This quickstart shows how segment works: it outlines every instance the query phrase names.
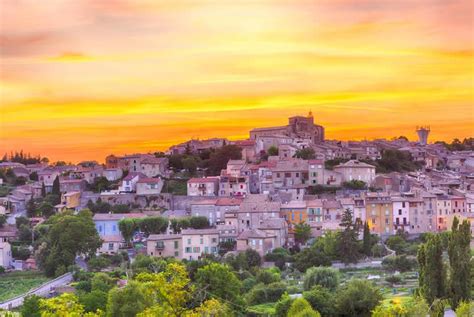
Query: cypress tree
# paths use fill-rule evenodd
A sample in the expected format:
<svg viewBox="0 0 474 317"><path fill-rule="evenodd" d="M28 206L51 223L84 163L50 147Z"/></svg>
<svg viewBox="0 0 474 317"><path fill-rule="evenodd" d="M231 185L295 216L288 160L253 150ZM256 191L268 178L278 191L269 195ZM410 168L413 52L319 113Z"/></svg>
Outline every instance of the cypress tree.
<svg viewBox="0 0 474 317"><path fill-rule="evenodd" d="M345 264L352 263L356 263L359 257L358 244L358 238L357 225L353 223L352 217L352 213L350 209L346 209L343 214L340 225L341 227L345 227L343 231L339 233L338 238L338 246L339 256Z"/></svg>
<svg viewBox="0 0 474 317"><path fill-rule="evenodd" d="M430 305L436 299L444 298L446 287L446 275L444 265L442 258L442 251L443 253L442 243L439 235L434 235L429 237L428 241L419 248L418 255L418 260L420 268L420 276L419 281L420 291L422 295Z"/></svg>
<svg viewBox="0 0 474 317"><path fill-rule="evenodd" d="M60 189L60 183L59 178L57 175L53 183L52 190L52 194L57 195L60 197L61 194Z"/></svg>
<svg viewBox="0 0 474 317"><path fill-rule="evenodd" d="M455 310L461 301L465 301L469 302L470 298L470 276L471 272L470 261L470 240L471 236L470 231L470 223L465 219L462 224L459 224L458 218L454 217L452 228L449 238L448 245L448 252L450 265L449 292L451 306L452 306Z"/></svg>
<svg viewBox="0 0 474 317"><path fill-rule="evenodd" d="M46 190L44 182L43 181L41 191L41 195L43 198L46 197Z"/></svg>
<svg viewBox="0 0 474 317"><path fill-rule="evenodd" d="M364 223L363 240L363 251L365 255L369 256L371 253L371 235L369 226L367 222Z"/></svg>

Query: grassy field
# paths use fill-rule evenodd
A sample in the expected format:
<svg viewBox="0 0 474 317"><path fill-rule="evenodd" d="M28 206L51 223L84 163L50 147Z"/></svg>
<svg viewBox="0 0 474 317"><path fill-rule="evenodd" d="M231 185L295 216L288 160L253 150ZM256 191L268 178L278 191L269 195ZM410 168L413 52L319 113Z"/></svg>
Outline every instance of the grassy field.
<svg viewBox="0 0 474 317"><path fill-rule="evenodd" d="M0 302L12 298L16 296L24 293L42 284L49 279L39 272L13 272L11 273L0 274Z"/></svg>

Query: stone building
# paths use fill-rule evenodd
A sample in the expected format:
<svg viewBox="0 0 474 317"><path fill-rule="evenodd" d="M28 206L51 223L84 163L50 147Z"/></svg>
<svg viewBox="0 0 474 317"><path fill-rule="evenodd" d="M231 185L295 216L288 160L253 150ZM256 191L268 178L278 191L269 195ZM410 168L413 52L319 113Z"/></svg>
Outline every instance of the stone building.
<svg viewBox="0 0 474 317"><path fill-rule="evenodd" d="M324 141L324 127L320 125L315 124L313 116L311 112L309 112L308 116L294 116L289 118L289 124L285 126L272 127L266 128L257 128L250 131L250 140L256 140L260 137L274 136L277 135L288 136L293 138L308 139L314 144L321 143Z"/></svg>

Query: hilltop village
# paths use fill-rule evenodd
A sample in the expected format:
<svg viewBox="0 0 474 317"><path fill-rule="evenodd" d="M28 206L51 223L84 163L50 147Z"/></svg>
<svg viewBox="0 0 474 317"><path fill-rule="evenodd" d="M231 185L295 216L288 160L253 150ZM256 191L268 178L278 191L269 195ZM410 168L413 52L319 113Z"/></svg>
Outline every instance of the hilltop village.
<svg viewBox="0 0 474 317"><path fill-rule="evenodd" d="M92 161L70 164L31 157L20 153L5 155L0 165L0 267L8 271L42 270L48 276L60 276L68 272L68 265L100 268L113 266L110 261L125 256L130 261L146 258L162 258L189 261L201 261L209 257L237 260L240 255L255 255L263 267L292 267L302 272L314 266L327 265L350 267L351 263L381 260L368 265L380 266L383 256L400 253L394 240L401 239L405 244L422 239L429 233L449 232L455 223L468 221L472 244L474 233L474 154L472 140L429 143L429 127L417 127L418 141L410 141L403 136L388 140L340 141L326 140L324 127L316 124L311 112L306 116L289 117L288 125L250 130L248 139L232 141L224 138L201 140L194 139L171 147L165 152L108 155L102 164ZM98 238L89 256L83 249L63 257L59 261L49 261L54 249L47 231L61 215L79 215L88 209ZM363 250L348 249L337 255L308 254L321 239L331 238L351 227L356 239L353 246L363 242ZM248 305L279 301L284 291L275 298L261 301L256 300ZM416 256L416 252L407 255Z"/></svg>

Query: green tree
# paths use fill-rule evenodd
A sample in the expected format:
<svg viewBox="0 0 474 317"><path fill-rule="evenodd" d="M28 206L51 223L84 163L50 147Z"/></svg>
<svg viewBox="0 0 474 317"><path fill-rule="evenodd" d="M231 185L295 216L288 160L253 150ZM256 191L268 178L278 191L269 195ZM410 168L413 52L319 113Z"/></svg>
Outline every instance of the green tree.
<svg viewBox="0 0 474 317"><path fill-rule="evenodd" d="M258 252L252 249L247 249L244 253L246 261L248 264L249 268L256 267L260 267L261 263L261 258Z"/></svg>
<svg viewBox="0 0 474 317"><path fill-rule="evenodd" d="M449 284L449 293L451 305L455 310L461 301L469 301L471 297L471 284L470 277L471 273L470 258L470 243L471 239L470 224L467 220L464 220L462 224L459 224L458 218L454 216L451 233L449 237L448 248L448 252L450 265Z"/></svg>
<svg viewBox="0 0 474 317"><path fill-rule="evenodd" d="M305 148L303 149L297 150L294 156L294 157L306 160L315 159L315 153L314 149L310 148Z"/></svg>
<svg viewBox="0 0 474 317"><path fill-rule="evenodd" d="M118 224L119 225L119 229L124 239L128 244L130 243L132 239L134 234L138 229L139 228L137 219L131 218L127 218L120 220Z"/></svg>
<svg viewBox="0 0 474 317"><path fill-rule="evenodd" d="M2 228L7 222L7 216L3 214L0 214L0 228Z"/></svg>
<svg viewBox="0 0 474 317"><path fill-rule="evenodd" d="M193 309L189 308L191 301L197 297L195 285L192 284L184 265L177 263L171 263L166 266L164 271L156 274L144 273L139 274L136 279L145 289L147 298L151 298L153 304L138 315L140 317L165 316L175 317L182 316L196 317L201 316L227 316L229 313L227 306L222 304L217 299L211 299L206 301Z"/></svg>
<svg viewBox="0 0 474 317"><path fill-rule="evenodd" d="M292 303L288 311L288 312L287 316L292 317L320 317L320 315L317 311L313 310L313 309L307 300L303 298L296 298Z"/></svg>
<svg viewBox="0 0 474 317"><path fill-rule="evenodd" d="M294 230L295 241L299 244L303 244L311 238L311 227L310 225L303 222L295 225Z"/></svg>
<svg viewBox="0 0 474 317"><path fill-rule="evenodd" d="M278 148L275 146L271 146L267 151L268 156L278 156L279 152Z"/></svg>
<svg viewBox="0 0 474 317"><path fill-rule="evenodd" d="M459 317L470 317L474 316L474 302L460 302L456 310L456 316Z"/></svg>
<svg viewBox="0 0 474 317"><path fill-rule="evenodd" d="M196 229L202 229L207 228L209 227L209 223L208 219L204 216L194 216L189 218L189 227Z"/></svg>
<svg viewBox="0 0 474 317"><path fill-rule="evenodd" d="M304 276L304 290L311 290L314 286L318 285L326 288L333 291L336 289L339 284L339 275L338 270L332 268L324 267L312 267L314 268L309 268L306 272Z"/></svg>
<svg viewBox="0 0 474 317"><path fill-rule="evenodd" d="M124 288L114 288L108 293L107 306L107 316L112 317L126 317L135 316L149 307L153 306L153 301L150 295L147 293L146 286L142 283L131 280Z"/></svg>
<svg viewBox="0 0 474 317"><path fill-rule="evenodd" d="M38 175L36 171L33 171L31 174L30 172L29 179L33 181L38 181Z"/></svg>
<svg viewBox="0 0 474 317"><path fill-rule="evenodd" d="M53 205L51 203L47 202L43 202L38 208L39 213L40 213L43 217L48 218L55 214L55 209Z"/></svg>
<svg viewBox="0 0 474 317"><path fill-rule="evenodd" d="M127 204L114 204L116 205L112 205L110 208L113 214L114 213L129 213L130 211L130 206ZM106 204L108 203L104 203L102 204Z"/></svg>
<svg viewBox="0 0 474 317"><path fill-rule="evenodd" d="M168 226L168 220L165 218L157 216L153 217L148 217L140 219L139 223L139 227L142 232L144 232L146 235L155 234L165 233Z"/></svg>
<svg viewBox="0 0 474 317"><path fill-rule="evenodd" d="M286 317L288 313L288 311L293 301L288 294L288 293L285 292L278 301L275 306L275 313L276 317Z"/></svg>
<svg viewBox="0 0 474 317"><path fill-rule="evenodd" d="M36 295L28 295L24 300L23 304L20 309L21 315L27 317L25 316L32 317L41 317L40 306L40 299L42 298Z"/></svg>
<svg viewBox="0 0 474 317"><path fill-rule="evenodd" d="M111 189L111 184L107 178L103 176L99 177L94 178L93 182L90 186L90 190L91 190L96 193L101 193L99 192L105 191Z"/></svg>
<svg viewBox="0 0 474 317"><path fill-rule="evenodd" d="M96 290L106 292L106 293L116 285L115 279L114 279L107 274L105 273L95 273L92 278L91 281L91 290Z"/></svg>
<svg viewBox="0 0 474 317"><path fill-rule="evenodd" d="M46 197L46 187L44 185L44 181L41 185L41 197L44 197L42 198Z"/></svg>
<svg viewBox="0 0 474 317"><path fill-rule="evenodd" d="M107 302L108 294L108 293L103 291L97 290L91 290L93 291L87 293L83 293L79 295L79 303L83 305L85 312L96 312L97 310L104 311L105 311Z"/></svg>
<svg viewBox="0 0 474 317"><path fill-rule="evenodd" d="M310 291L303 292L303 298L307 300L310 304L313 309L321 313L322 316L335 316L336 314L335 303L334 292L330 290L319 285L315 285Z"/></svg>
<svg viewBox="0 0 474 317"><path fill-rule="evenodd" d="M59 176L56 176L56 177L53 182L52 191L51 193L60 197L61 195L60 187L60 183Z"/></svg>
<svg viewBox="0 0 474 317"><path fill-rule="evenodd" d="M336 306L339 316L362 316L360 317L370 316L371 312L381 301L383 297L377 287L373 286L369 281L356 279L352 279L343 287L338 290L336 294Z"/></svg>
<svg viewBox="0 0 474 317"><path fill-rule="evenodd" d="M273 283L278 282L282 279L281 278L279 270L274 269L270 269L264 270L266 269L262 269L257 272L256 276L256 280L258 283L269 284Z"/></svg>
<svg viewBox="0 0 474 317"><path fill-rule="evenodd" d="M195 280L197 287L204 290L207 299L213 298L222 299L226 301L229 301L235 304L244 305L240 296L240 292L242 285L240 281L230 268L227 265L218 263L211 263L201 268L199 268L195 276Z"/></svg>
<svg viewBox="0 0 474 317"><path fill-rule="evenodd" d="M386 305L382 304L376 307L372 313L372 317L410 317L429 316L429 307L427 303L422 299L418 298L414 298L404 303L395 303L390 305Z"/></svg>
<svg viewBox="0 0 474 317"><path fill-rule="evenodd" d="M77 215L67 212L53 216L46 222L49 226L46 236L42 238L38 251L38 260L40 265L44 270L47 276L58 275L65 272L67 268L74 263L76 255L80 254L93 255L101 245L101 240L99 237L93 221L91 212L87 210L82 210Z"/></svg>
<svg viewBox="0 0 474 317"><path fill-rule="evenodd" d="M182 161L183 168L187 170L190 175L194 175L198 166L198 164L195 159L194 157L191 156L184 158Z"/></svg>
<svg viewBox="0 0 474 317"><path fill-rule="evenodd" d="M295 254L294 259L294 267L301 272L305 272L309 268L313 266L327 266L331 265L331 260L337 257L338 238L335 232L326 232L324 236L317 238L313 245L311 247L303 249L302 251Z"/></svg>
<svg viewBox="0 0 474 317"><path fill-rule="evenodd" d="M364 224L363 237L363 242L362 249L363 253L367 256L370 256L372 252L371 253L372 245L372 239L368 222L365 222Z"/></svg>
<svg viewBox="0 0 474 317"><path fill-rule="evenodd" d="M182 218L180 219L171 219L170 222L170 226L174 233L180 233L182 229L185 229L190 227L190 223L189 218Z"/></svg>
<svg viewBox="0 0 474 317"><path fill-rule="evenodd" d="M98 313L85 313L83 305L80 304L76 295L68 293L61 294L62 295L48 299L40 299L40 306L41 316L44 317L48 316L49 317L82 317L80 316L89 317L98 317L102 314Z"/></svg>
<svg viewBox="0 0 474 317"><path fill-rule="evenodd" d="M226 168L227 164L229 160L238 160L242 159L242 152L241 154L242 149L235 145L225 145L214 152L210 155L208 173L210 175L220 175L221 170Z"/></svg>
<svg viewBox="0 0 474 317"><path fill-rule="evenodd" d="M362 190L367 188L367 184L363 181L357 180L350 180L352 181L345 182L343 183L343 187L345 188L357 190Z"/></svg>
<svg viewBox="0 0 474 317"><path fill-rule="evenodd" d="M248 305L254 305L271 302L274 302L281 298L281 296L285 293L286 289L286 284L282 282L272 283L267 285L260 283L256 284L246 295L246 300Z"/></svg>
<svg viewBox="0 0 474 317"><path fill-rule="evenodd" d="M390 249L395 251L397 255L399 255L406 252L407 247L408 249L408 244L402 236L397 234L398 235L391 236L387 239L385 243Z"/></svg>
<svg viewBox="0 0 474 317"><path fill-rule="evenodd" d="M342 232L339 233L338 238L338 248L339 258L346 264L353 263L357 263L359 257L358 244L358 233L357 224L353 223L352 217L352 213L350 209L346 209L343 214L341 221L340 226L344 228Z"/></svg>
<svg viewBox="0 0 474 317"><path fill-rule="evenodd" d="M439 235L433 235L428 238L426 243L422 244L419 248L417 257L419 265L419 279L420 291L422 295L427 301L431 305L435 299L445 297L445 285L446 277L444 265L442 258L443 249L441 239Z"/></svg>

